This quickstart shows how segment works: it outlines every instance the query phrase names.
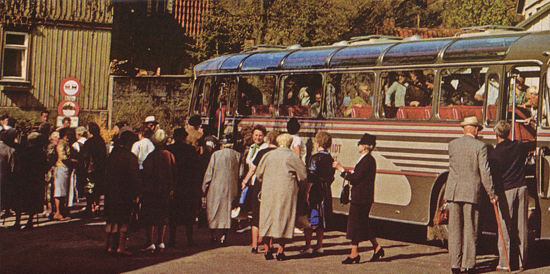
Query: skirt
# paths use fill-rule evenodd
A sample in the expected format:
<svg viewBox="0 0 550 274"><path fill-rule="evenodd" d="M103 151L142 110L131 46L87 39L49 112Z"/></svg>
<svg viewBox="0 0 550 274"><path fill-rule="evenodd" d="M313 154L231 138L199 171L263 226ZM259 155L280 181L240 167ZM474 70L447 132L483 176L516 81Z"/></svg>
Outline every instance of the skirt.
<svg viewBox="0 0 550 274"><path fill-rule="evenodd" d="M55 168L54 177L54 197L57 198L63 197L67 197L69 188L70 180L71 176L70 175L70 169L67 167L57 167Z"/></svg>
<svg viewBox="0 0 550 274"><path fill-rule="evenodd" d="M353 245L355 245L362 241L370 240L373 236L370 223L369 215L372 204L368 203L362 204L354 204L353 201L350 205L350 208L348 217L346 238L351 240Z"/></svg>

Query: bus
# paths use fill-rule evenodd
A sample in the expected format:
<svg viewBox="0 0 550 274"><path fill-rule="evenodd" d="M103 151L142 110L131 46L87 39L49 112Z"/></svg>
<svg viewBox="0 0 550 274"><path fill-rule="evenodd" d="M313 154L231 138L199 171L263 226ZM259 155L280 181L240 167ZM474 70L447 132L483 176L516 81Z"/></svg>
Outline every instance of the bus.
<svg viewBox="0 0 550 274"><path fill-rule="evenodd" d="M308 150L308 158L313 152L314 135L319 131L327 131L334 137L330 153L348 169L352 169L359 158L356 145L361 136L366 132L377 136L377 148L372 152L377 162L375 201L369 215L375 219L425 226L428 239L447 239L446 225L434 225L433 219L438 209L444 204L443 195L449 167L448 142L463 135L460 123L465 117L475 116L485 125L478 137L488 145L496 145L496 138L492 127L501 119L512 123L511 139L527 142L531 150L526 165L530 196L529 211L530 235L540 239L550 239L550 125L548 121L549 93L548 67L550 55L550 32L527 32L514 27L484 26L465 29L452 37L428 39L417 37L370 36L358 37L325 46L303 47L296 45L286 47L276 46L257 46L238 53L216 57L195 66L193 91L189 115L202 115L204 122L220 132L238 132L243 126L260 124L271 130L286 131L286 124L291 117L296 117L301 123L300 135ZM332 190L334 213L347 214L348 207L340 204L338 199L342 188L342 178L336 175ZM492 213L492 206L487 202L487 212Z"/></svg>

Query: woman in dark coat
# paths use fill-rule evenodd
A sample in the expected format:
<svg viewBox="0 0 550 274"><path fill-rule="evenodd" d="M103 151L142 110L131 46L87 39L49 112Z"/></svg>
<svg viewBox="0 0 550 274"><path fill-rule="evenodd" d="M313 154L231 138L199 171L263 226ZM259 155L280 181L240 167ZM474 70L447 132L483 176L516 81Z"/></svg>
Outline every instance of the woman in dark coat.
<svg viewBox="0 0 550 274"><path fill-rule="evenodd" d="M170 200L170 213L169 222L170 238L168 244L170 246L175 246L176 233L178 225L184 225L186 230L187 246L194 246L193 236L193 226L199 210L202 204L201 198L202 196L202 178L200 172L199 154L192 145L185 143L185 140L188 134L183 127L174 130L173 136L175 143L171 145L168 145L166 149L174 155L178 173L174 183L174 190L173 199Z"/></svg>
<svg viewBox="0 0 550 274"><path fill-rule="evenodd" d="M312 156L309 163L308 172L308 182L311 184L309 192L309 207L310 223L312 223L313 211L317 212L318 220L318 224L316 229L317 243L315 250L311 248L311 241L313 228L305 228L304 232L306 243L305 249L301 252L306 254L317 253L323 253L322 245L324 232L332 212L332 198L331 185L334 180L335 169L332 167L333 159L331 155L327 150L331 148L332 142L331 135L325 131L319 131L314 138L317 145L317 153Z"/></svg>
<svg viewBox="0 0 550 274"><path fill-rule="evenodd" d="M107 252L114 253L116 237L118 233L118 248L115 253L126 255L130 254L125 247L126 231L127 233L135 200L139 195L142 181L140 175L139 166L137 157L130 151L134 142L138 141L137 135L130 131L124 131L114 144L116 148L110 154L107 160L106 166L105 197L104 201L107 239Z"/></svg>
<svg viewBox="0 0 550 274"><path fill-rule="evenodd" d="M91 121L88 125L88 132L91 136L84 144L81 149L87 171L88 181L87 185L85 187L86 191L86 200L87 204L86 209L89 213L93 213L97 214L99 212L100 198L104 191L105 167L107 159L106 146L105 142L100 134L100 129L99 125Z"/></svg>
<svg viewBox="0 0 550 274"><path fill-rule="evenodd" d="M360 257L358 250L358 246L361 241L370 240L374 248L374 253L370 261L375 261L384 256L384 250L378 242L371 230L369 218L369 213L374 201L374 193L376 169L376 162L371 153L376 144L376 136L365 133L358 143L358 150L361 155L359 162L356 165L353 172L346 171L340 163L335 161L332 166L340 171L342 177L350 182L351 186L351 203L348 218L346 239L351 239L352 243L351 254L347 259L341 262L344 264L359 263Z"/></svg>
<svg viewBox="0 0 550 274"><path fill-rule="evenodd" d="M169 217L169 206L170 198L173 197L174 183L177 175L175 159L172 153L164 149L166 143L167 137L163 129L158 129L151 138L151 140L155 146L155 150L147 155L147 157L143 163L143 168L142 172L144 189L142 199L142 219L147 228L146 232L147 242L147 247L142 251L149 252L154 252L158 246L158 251L163 251L165 247L164 240L164 236ZM158 230L158 234L157 247L153 242L153 236L155 225Z"/></svg>
<svg viewBox="0 0 550 274"><path fill-rule="evenodd" d="M14 208L16 212L16 219L14 227L19 229L21 214L23 212L29 212L29 218L24 229L29 229L33 227L33 216L43 210L44 192L44 187L45 175L48 169L47 159L46 154L42 147L39 138L38 132L32 132L27 138L27 146L16 150L14 170L15 174L14 178L17 184L17 198L14 204Z"/></svg>

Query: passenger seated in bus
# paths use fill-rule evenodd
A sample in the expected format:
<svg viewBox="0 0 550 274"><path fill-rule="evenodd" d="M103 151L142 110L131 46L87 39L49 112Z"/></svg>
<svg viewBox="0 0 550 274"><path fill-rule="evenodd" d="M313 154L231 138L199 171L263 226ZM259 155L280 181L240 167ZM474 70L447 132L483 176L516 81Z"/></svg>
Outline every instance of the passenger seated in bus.
<svg viewBox="0 0 550 274"><path fill-rule="evenodd" d="M434 75L430 73L426 75L425 83L426 91L430 98L429 102L431 102L432 94L433 96L434 82Z"/></svg>
<svg viewBox="0 0 550 274"><path fill-rule="evenodd" d="M479 90L480 86L479 81L479 76L480 68L471 68L471 75L462 75L460 76L458 85L454 93L450 97L450 102L454 105L468 105L470 106L475 105L474 100L475 93Z"/></svg>
<svg viewBox="0 0 550 274"><path fill-rule="evenodd" d="M451 84L452 80L451 76L445 76L442 78L441 89L441 95L439 101L439 105L442 106L447 106L452 105L451 97L456 91L455 87Z"/></svg>
<svg viewBox="0 0 550 274"><path fill-rule="evenodd" d="M409 84L406 89L405 100L405 105L410 106L424 106L429 105L428 95L425 88L424 84L425 80L424 79L424 75L422 71L410 71L410 79Z"/></svg>
<svg viewBox="0 0 550 274"><path fill-rule="evenodd" d="M487 99L487 105L495 105L498 98L499 90L499 84L498 79L499 79L497 75L492 75L489 79L489 85L488 89L489 91ZM474 97L474 99L480 102L483 102L486 86L485 82L481 88L477 91Z"/></svg>
<svg viewBox="0 0 550 274"><path fill-rule="evenodd" d="M529 87L528 86L524 84L524 76L520 75L516 77L515 88L515 99L516 105L522 105L526 103L526 97L525 99L526 91ZM509 105L511 106L514 100L512 91L510 92ZM509 80L512 81L512 78Z"/></svg>
<svg viewBox="0 0 550 274"><path fill-rule="evenodd" d="M310 96L308 90L310 88L306 87L302 87L299 92L298 98L301 106L306 106L310 105Z"/></svg>
<svg viewBox="0 0 550 274"><path fill-rule="evenodd" d="M392 105L392 96L394 96L393 106L396 107L405 106L405 96L408 83L406 84L407 78L404 72L397 72L398 76L398 80L393 82L392 84L386 92L385 101L386 106L391 107Z"/></svg>
<svg viewBox="0 0 550 274"><path fill-rule="evenodd" d="M331 83L328 83L327 85L326 98L325 103L326 101L326 109L328 117L335 117L338 112L338 106L337 101L336 90L335 86Z"/></svg>
<svg viewBox="0 0 550 274"><path fill-rule="evenodd" d="M313 117L318 117L320 113L321 109L321 89L317 89L319 90L316 90L315 95L314 94L315 101L310 107L310 116Z"/></svg>
<svg viewBox="0 0 550 274"><path fill-rule="evenodd" d="M369 86L366 84L360 84L356 89L354 95L354 97L350 102L344 113L345 116L350 116L353 108L363 108L364 106L368 106L372 105L370 98L371 93L370 90Z"/></svg>
<svg viewBox="0 0 550 274"><path fill-rule="evenodd" d="M260 90L256 87L250 84L246 81L241 81L239 84L240 95L238 108L239 114L248 115L252 114L252 105L263 105L263 96Z"/></svg>
<svg viewBox="0 0 550 274"><path fill-rule="evenodd" d="M526 101L525 105L517 106L526 109L528 112L529 116L526 120L524 124L529 125L532 121L534 126L536 126L536 124L539 112L538 105L538 87L534 86L530 86L526 91ZM545 107L543 104L543 124L546 124Z"/></svg>
<svg viewBox="0 0 550 274"><path fill-rule="evenodd" d="M298 88L295 84L290 88L289 87L288 91L284 97L282 104L285 105L297 105L298 103L297 94Z"/></svg>

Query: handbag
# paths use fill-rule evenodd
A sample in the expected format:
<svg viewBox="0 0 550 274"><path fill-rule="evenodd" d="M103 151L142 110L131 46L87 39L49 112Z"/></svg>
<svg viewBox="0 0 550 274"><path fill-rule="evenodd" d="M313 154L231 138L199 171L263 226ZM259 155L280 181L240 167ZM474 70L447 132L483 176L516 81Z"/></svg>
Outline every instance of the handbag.
<svg viewBox="0 0 550 274"><path fill-rule="evenodd" d="M443 225L448 224L449 214L449 212L448 203L445 203L438 209L434 217L433 223L435 224L433 225Z"/></svg>
<svg viewBox="0 0 550 274"><path fill-rule="evenodd" d="M343 205L345 205L349 203L350 201L350 186L349 181L346 185L346 180L343 181L343 187L340 196L340 203Z"/></svg>

